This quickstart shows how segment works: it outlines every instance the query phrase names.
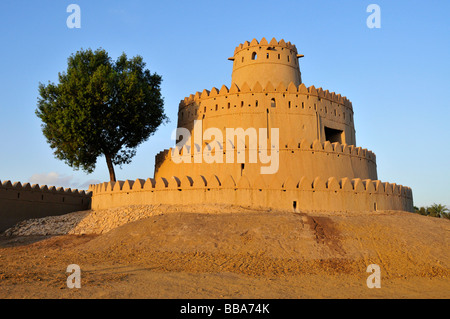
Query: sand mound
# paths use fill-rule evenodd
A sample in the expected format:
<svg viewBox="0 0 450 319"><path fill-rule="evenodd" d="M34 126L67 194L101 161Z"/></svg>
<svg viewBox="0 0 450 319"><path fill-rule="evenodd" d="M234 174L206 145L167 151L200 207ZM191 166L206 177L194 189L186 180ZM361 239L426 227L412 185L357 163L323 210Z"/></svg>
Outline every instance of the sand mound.
<svg viewBox="0 0 450 319"><path fill-rule="evenodd" d="M378 264L384 269L385 275L394 277L412 275L425 276L444 275L448 273L449 259L447 234L450 229L450 223L446 220L433 219L404 212L392 212L362 213L350 215L341 215L309 213L246 211L248 212L211 214L197 213L168 213L155 216L117 228L81 246L80 251L87 253L106 253L115 259L121 259L136 262L148 258L165 270L200 271L230 271L252 275L317 273L322 271L351 273L364 271L368 264Z"/></svg>
<svg viewBox="0 0 450 319"><path fill-rule="evenodd" d="M131 222L157 215L181 212L196 212L212 214L221 213L225 211L229 213L238 213L247 212L250 210L244 207L227 205L191 205L187 206L179 205L132 205L132 206L91 211L83 211L71 213L59 216L51 216L42 218L25 220L5 231L3 235L10 236L45 236L64 235L68 234L75 235L102 234L107 232L113 229ZM265 208L258 211L267 211Z"/></svg>
<svg viewBox="0 0 450 319"><path fill-rule="evenodd" d="M220 298L224 297L261 298L335 297L350 298L365 296L377 297L385 296L406 298L430 296L444 298L448 296L449 256L448 237L450 221L403 212L364 212L352 213L286 212L223 206L134 206L98 211L88 211L24 222L7 231L9 236L2 236L0 243L0 296L36 296L59 297L63 291L65 297L77 296L75 292L64 292L66 280L65 270L68 264L75 263L82 267L84 288L78 294L85 297L132 297L174 298ZM368 275L366 269L371 263L381 266L384 289L375 291L367 288L365 281ZM50 234L62 235L41 237Z"/></svg>

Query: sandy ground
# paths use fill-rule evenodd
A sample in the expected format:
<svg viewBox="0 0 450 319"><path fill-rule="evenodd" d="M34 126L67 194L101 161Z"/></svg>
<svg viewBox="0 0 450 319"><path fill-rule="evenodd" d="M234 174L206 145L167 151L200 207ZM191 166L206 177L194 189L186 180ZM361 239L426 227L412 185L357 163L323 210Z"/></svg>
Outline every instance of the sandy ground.
<svg viewBox="0 0 450 319"><path fill-rule="evenodd" d="M0 298L251 298L449 298L450 285L449 274L449 239L450 221L403 212L364 212L354 213L282 212L219 206L213 207L144 207L140 206L93 212L81 212L22 223L0 237ZM69 289L66 284L68 264L78 264L81 269L81 289ZM381 289L369 289L365 281L370 274L365 270L370 263L381 267Z"/></svg>

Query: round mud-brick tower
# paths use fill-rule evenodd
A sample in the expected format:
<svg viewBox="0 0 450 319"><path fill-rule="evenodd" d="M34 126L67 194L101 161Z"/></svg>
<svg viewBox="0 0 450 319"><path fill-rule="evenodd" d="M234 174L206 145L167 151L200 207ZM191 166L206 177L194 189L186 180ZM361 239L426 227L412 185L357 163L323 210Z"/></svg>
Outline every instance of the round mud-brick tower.
<svg viewBox="0 0 450 319"><path fill-rule="evenodd" d="M326 211L413 210L412 192L409 187L378 181L375 154L356 145L353 111L352 103L345 97L313 86L307 87L303 85L298 60L301 56L290 42L272 40L268 43L264 37L259 43L256 39L239 45L230 59L233 63L231 85L197 92L180 101L176 137L176 147L161 152L156 156L154 178L121 181L92 185L93 196L92 205L95 209L141 204L227 204L300 211Z"/></svg>
<svg viewBox="0 0 450 319"><path fill-rule="evenodd" d="M259 42L255 39L245 42L237 47L232 58L233 64L232 82L230 88L223 85L220 90L215 88L192 94L180 102L178 117L178 128L189 130L192 138L187 148L183 149L182 154L191 158L180 163L173 162L172 151L167 150L157 155L156 161L155 176L182 175L188 173L206 176L215 172L219 172L231 175L236 180L244 175L255 178L262 174L276 175L281 180L288 178L298 179L302 177L327 179L331 176L341 178L377 179L375 155L370 151L356 146L352 104L348 99L337 94L312 86L308 88L302 84L298 58L304 56L298 54L296 46L283 40L277 42L274 38L268 43L264 38ZM264 169L269 165L258 160L258 155L268 153L278 156L279 166ZM246 133L230 138L226 135L227 129L243 129ZM202 154L213 152L215 160L206 163ZM215 133L212 137L211 130L220 130L222 135L219 139ZM261 129L266 129L263 137Z"/></svg>
<svg viewBox="0 0 450 319"><path fill-rule="evenodd" d="M236 83L239 88L246 82L251 88L257 82L264 84L270 81L275 84L282 83L287 87L291 82L296 86L301 85L301 75L299 67L298 58L304 56L298 54L296 47L289 42L287 43L283 40L277 42L274 38L268 43L264 37L259 43L255 38L250 43L247 41L236 48L233 57L228 59L233 61L232 83Z"/></svg>

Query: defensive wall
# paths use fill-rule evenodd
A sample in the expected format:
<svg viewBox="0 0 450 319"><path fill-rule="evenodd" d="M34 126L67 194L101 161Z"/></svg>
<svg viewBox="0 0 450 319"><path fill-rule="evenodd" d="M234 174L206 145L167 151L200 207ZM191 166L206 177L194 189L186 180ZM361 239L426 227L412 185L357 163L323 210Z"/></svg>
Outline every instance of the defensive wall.
<svg viewBox="0 0 450 319"><path fill-rule="evenodd" d="M38 218L49 216L60 215L76 211L80 211L90 209L92 193L88 192L75 190L69 188L63 189L62 187L46 186L47 185L40 186L37 184L31 185L28 183L22 184L19 182L12 183L9 181L0 182L0 233L17 223L25 219Z"/></svg>
<svg viewBox="0 0 450 319"><path fill-rule="evenodd" d="M304 177L299 180L290 178L283 181L279 180L277 176L260 175L256 180L250 180L245 174L237 182L229 175L222 177L212 175L208 177L197 175L179 177L138 179L134 181L129 180L91 185L89 189L94 195L92 199L92 209L99 209L129 205L150 204L182 204L186 205L206 203L211 204L229 204L255 208L263 207L281 210L347 212L356 211L391 210L413 211L412 192L410 188L395 184L385 183L378 180L367 180L345 178L339 179L332 177L325 180L319 177L312 179Z"/></svg>

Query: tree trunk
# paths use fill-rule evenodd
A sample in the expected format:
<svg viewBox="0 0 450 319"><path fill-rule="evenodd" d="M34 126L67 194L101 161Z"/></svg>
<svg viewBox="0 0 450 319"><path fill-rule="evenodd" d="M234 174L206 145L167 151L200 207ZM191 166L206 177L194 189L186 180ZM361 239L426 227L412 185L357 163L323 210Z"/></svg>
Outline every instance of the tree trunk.
<svg viewBox="0 0 450 319"><path fill-rule="evenodd" d="M109 171L110 176L110 180L111 182L115 182L116 180L116 178L113 164L110 156L109 155L105 155L108 169Z"/></svg>

